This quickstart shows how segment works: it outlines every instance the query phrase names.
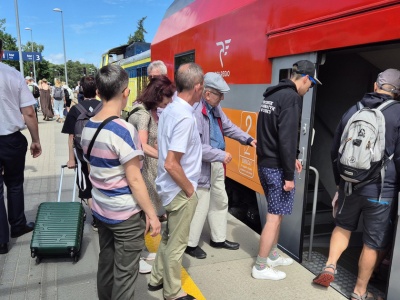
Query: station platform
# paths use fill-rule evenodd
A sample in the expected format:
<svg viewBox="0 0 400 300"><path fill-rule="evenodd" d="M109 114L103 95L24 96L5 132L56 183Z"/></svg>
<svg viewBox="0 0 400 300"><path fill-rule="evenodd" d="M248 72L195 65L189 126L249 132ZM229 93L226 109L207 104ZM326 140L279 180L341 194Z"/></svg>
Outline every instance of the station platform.
<svg viewBox="0 0 400 300"><path fill-rule="evenodd" d="M216 300L263 299L303 299L314 300L327 299L337 300L347 299L331 287L326 289L312 285L313 274L303 266L295 262L292 266L278 268L287 273L287 278L280 281L256 280L251 277L251 269L257 255L260 235L229 214L227 239L240 243L240 249L235 251L213 248L209 246L210 235L208 225L205 225L199 246L207 253L207 258L199 260L184 254L182 274L183 288L198 299ZM38 264L30 255L30 247L31 233L9 241L9 254L0 255L0 300L18 300L22 299L39 300L55 299L60 300L80 299L91 300L97 299L96 278L99 248L98 243L98 234L90 228L91 214L86 206L87 217L84 230L83 245L80 259L76 264L70 258L44 259ZM43 151L41 156L34 159L27 153L24 188L25 192L25 210L28 221L34 221L39 204L48 201L56 201L62 164L66 164L68 157L67 143L68 139L67 135L61 133L62 124L52 121L43 121L39 112L39 132ZM155 292L148 292L147 285L150 276L139 274L136 287L135 299L146 300L163 299L162 290ZM62 193L62 201L71 201L74 173L66 168ZM150 250L156 249L159 238L151 239L146 236L146 243ZM28 130L22 132L27 136L29 145L31 140Z"/></svg>

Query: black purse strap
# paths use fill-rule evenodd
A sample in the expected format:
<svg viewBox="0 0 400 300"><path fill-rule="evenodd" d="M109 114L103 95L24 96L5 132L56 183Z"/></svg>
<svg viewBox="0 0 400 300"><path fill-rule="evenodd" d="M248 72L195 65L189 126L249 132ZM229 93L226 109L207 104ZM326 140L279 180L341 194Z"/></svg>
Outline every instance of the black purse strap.
<svg viewBox="0 0 400 300"><path fill-rule="evenodd" d="M88 161L90 161L90 155L95 141L99 133L104 126L111 121L115 119L116 119L120 118L116 116L111 116L103 121L97 129L89 145L87 153L85 156Z"/></svg>

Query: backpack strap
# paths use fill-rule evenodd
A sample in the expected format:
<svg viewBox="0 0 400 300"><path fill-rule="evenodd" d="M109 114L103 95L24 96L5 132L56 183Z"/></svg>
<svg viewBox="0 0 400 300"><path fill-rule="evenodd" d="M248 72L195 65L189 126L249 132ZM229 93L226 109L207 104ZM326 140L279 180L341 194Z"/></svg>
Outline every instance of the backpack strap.
<svg viewBox="0 0 400 300"><path fill-rule="evenodd" d="M364 106L361 102L362 101L358 101L356 105L357 109L358 110L360 110L365 107Z"/></svg>
<svg viewBox="0 0 400 300"><path fill-rule="evenodd" d="M382 111L399 102L395 100L387 100L385 101L376 108L381 111Z"/></svg>
<svg viewBox="0 0 400 300"><path fill-rule="evenodd" d="M88 112L83 106L80 102L79 104L75 105L77 109L78 109L80 113L87 113Z"/></svg>
<svg viewBox="0 0 400 300"><path fill-rule="evenodd" d="M126 119L127 123L131 115L140 110L145 109L143 106L139 105L138 105L135 107L129 112L127 117Z"/></svg>
<svg viewBox="0 0 400 300"><path fill-rule="evenodd" d="M101 130L106 124L115 119L116 119L120 118L116 116L110 116L110 117L104 120L97 129L89 145L87 153L85 156L88 161L90 161L90 155L95 141L97 137Z"/></svg>

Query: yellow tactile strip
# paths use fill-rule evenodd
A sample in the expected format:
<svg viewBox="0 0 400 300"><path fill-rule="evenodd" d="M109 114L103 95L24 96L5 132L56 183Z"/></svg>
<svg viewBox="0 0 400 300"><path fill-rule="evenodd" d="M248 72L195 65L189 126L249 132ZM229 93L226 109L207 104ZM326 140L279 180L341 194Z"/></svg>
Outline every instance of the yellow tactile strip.
<svg viewBox="0 0 400 300"><path fill-rule="evenodd" d="M185 292L191 295L197 299L198 300L206 300L206 299L203 295L200 290L186 271L182 266L181 273L182 287ZM147 248L150 252L157 252L158 247L161 239L161 235L155 236L157 237L151 237L148 233L145 237L145 241Z"/></svg>

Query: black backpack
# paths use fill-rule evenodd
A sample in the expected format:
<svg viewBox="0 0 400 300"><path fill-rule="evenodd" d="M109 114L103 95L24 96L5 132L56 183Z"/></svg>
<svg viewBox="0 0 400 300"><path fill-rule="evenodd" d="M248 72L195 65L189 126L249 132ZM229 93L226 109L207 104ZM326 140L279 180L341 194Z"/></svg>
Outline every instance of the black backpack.
<svg viewBox="0 0 400 300"><path fill-rule="evenodd" d="M32 85L33 89L32 93L34 98L39 98L40 96L40 92L39 88L35 85Z"/></svg>
<svg viewBox="0 0 400 300"><path fill-rule="evenodd" d="M81 137L83 129L90 118L94 116L100 111L102 107L102 104L99 100L99 104L93 109L91 105L88 110L80 103L74 106L79 110L80 113L76 121L74 129L74 144L78 158L82 161L84 160L83 155L83 151L81 145Z"/></svg>

